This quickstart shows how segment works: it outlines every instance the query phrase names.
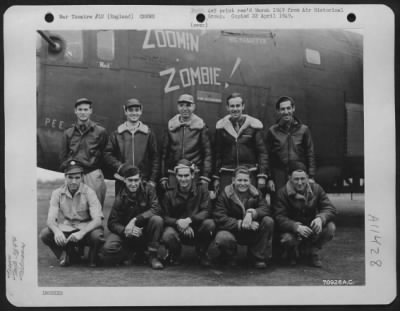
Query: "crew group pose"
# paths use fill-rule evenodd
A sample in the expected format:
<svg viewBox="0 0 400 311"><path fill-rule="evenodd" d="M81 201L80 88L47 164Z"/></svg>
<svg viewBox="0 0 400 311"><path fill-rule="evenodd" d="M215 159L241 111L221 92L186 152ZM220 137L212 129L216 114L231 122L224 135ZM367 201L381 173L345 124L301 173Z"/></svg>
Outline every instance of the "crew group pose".
<svg viewBox="0 0 400 311"><path fill-rule="evenodd" d="M246 245L249 264L258 269L265 269L271 261L274 234L282 249L281 256L293 265L303 255L309 258L311 266L322 267L319 249L334 237L336 210L321 187L313 179L315 172L314 150L309 128L293 116L295 109L294 100L286 95L276 102L276 110L281 119L267 131L264 141L262 121L243 113L246 104L240 93L233 93L227 98L226 107L229 114L216 123L216 132L213 141L204 121L194 113L196 106L192 94L181 94L177 104L178 114L169 120L160 151L154 131L140 120L145 106L136 98L127 99L122 108L127 120L108 136L105 129L91 121L92 102L86 98L78 99L75 104L76 124L65 131L60 156L65 176L65 185L54 191L51 198L47 226L40 234L42 241L52 249L62 267L79 261L84 253L83 248L89 245L89 266L114 265L146 262L154 269L163 269L165 265L178 265L181 261L182 245L193 245L200 265L208 267L214 264L209 255L209 247L213 244L219 253L215 262L232 267L236 266L237 244ZM106 190L102 169L110 170L115 176L115 198L107 223L109 234L104 238L102 209ZM267 191L275 192L272 203L264 196ZM166 255L159 259L161 245L166 249ZM211 200L210 193L217 194L216 200Z"/></svg>

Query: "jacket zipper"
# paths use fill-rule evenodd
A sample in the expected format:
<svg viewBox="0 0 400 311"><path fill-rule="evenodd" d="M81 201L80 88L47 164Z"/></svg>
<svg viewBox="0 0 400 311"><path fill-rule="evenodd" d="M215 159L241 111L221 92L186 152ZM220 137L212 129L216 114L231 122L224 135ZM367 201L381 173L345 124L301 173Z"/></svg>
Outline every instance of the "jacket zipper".
<svg viewBox="0 0 400 311"><path fill-rule="evenodd" d="M135 130L131 132L132 136L132 160L134 167L135 165L135 158L134 151L135 153L134 139L135 131L137 130Z"/></svg>
<svg viewBox="0 0 400 311"><path fill-rule="evenodd" d="M238 142L238 138L239 137L235 138L236 150L236 158L237 162L236 160L237 164L236 167L240 166L239 165L239 157Z"/></svg>
<svg viewBox="0 0 400 311"><path fill-rule="evenodd" d="M291 160L290 159L290 150L291 138L291 134L289 131L288 136L288 166Z"/></svg>
<svg viewBox="0 0 400 311"><path fill-rule="evenodd" d="M183 126L182 138L181 142L182 148L181 154L181 158L184 159L185 157L184 152L185 154L184 144L185 128L187 126Z"/></svg>

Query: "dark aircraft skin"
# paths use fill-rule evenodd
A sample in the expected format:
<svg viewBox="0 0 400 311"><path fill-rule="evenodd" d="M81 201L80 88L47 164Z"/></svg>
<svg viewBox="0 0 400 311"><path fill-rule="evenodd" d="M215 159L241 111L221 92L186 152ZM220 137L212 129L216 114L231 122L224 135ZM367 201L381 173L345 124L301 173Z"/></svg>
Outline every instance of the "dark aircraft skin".
<svg viewBox="0 0 400 311"><path fill-rule="evenodd" d="M363 66L362 35L342 30L298 30L207 30L203 31L183 30L104 30L82 31L39 31L37 50L37 166L57 171L60 165L58 156L63 131L75 122L74 103L80 97L87 97L94 102L92 119L107 129L110 134L125 119L122 104L129 98L135 97L144 103L142 121L154 129L160 141L167 126L167 122L176 112L176 100L183 93L193 94L197 105L196 114L203 118L213 134L217 120L227 114L225 104L227 96L233 92L241 92L245 101L245 112L261 120L266 130L276 122L275 102L280 96L287 95L296 100L296 116L310 127L314 141L317 166L316 180L328 189L343 191L343 181L353 182L352 190L360 190L360 179L364 178Z"/></svg>

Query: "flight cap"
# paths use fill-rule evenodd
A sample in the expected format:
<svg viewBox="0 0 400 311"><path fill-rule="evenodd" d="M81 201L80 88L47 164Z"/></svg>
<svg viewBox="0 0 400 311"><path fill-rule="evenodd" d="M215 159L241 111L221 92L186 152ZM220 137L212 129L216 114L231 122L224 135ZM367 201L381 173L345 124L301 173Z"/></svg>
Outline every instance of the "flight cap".
<svg viewBox="0 0 400 311"><path fill-rule="evenodd" d="M92 105L92 103L89 99L85 98L80 98L76 100L75 104L75 108L80 105L83 104L87 104Z"/></svg>
<svg viewBox="0 0 400 311"><path fill-rule="evenodd" d="M65 175L78 173L83 173L83 168L80 163L74 160L72 160L68 162L66 167L64 171Z"/></svg>
<svg viewBox="0 0 400 311"><path fill-rule="evenodd" d="M130 107L140 107L142 108L143 106L141 102L138 99L134 98L130 98L132 99L128 99L124 106L125 106L125 110L126 109Z"/></svg>
<svg viewBox="0 0 400 311"><path fill-rule="evenodd" d="M194 99L192 95L188 94L183 94L179 97L178 102L178 103L182 102L186 102L189 103L194 104Z"/></svg>
<svg viewBox="0 0 400 311"><path fill-rule="evenodd" d="M177 173L178 169L185 168L189 168L192 173L195 172L196 168L195 164L194 164L190 161L186 159L180 159L177 164L174 168L174 172Z"/></svg>

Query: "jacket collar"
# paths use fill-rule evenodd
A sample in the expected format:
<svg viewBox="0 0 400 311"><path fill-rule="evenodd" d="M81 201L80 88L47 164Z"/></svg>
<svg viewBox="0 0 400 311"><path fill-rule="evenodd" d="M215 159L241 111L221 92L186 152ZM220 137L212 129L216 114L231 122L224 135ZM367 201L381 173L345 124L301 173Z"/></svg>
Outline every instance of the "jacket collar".
<svg viewBox="0 0 400 311"><path fill-rule="evenodd" d="M141 132L145 134L148 134L149 132L149 127L141 122L139 120L139 124L135 131L135 132L137 131ZM124 133L122 132L126 131L130 132L130 130L127 122L125 122L119 126L117 130L119 134Z"/></svg>
<svg viewBox="0 0 400 311"><path fill-rule="evenodd" d="M298 199L304 199L313 197L313 192L310 184L308 183L306 186L306 190L304 195L299 193L297 193L292 184L289 180L286 184L286 189L289 196L293 196Z"/></svg>
<svg viewBox="0 0 400 311"><path fill-rule="evenodd" d="M144 182L142 182L139 187L137 191L134 193L132 193L127 189L126 184L124 187L122 191L121 192L121 197L130 199L137 198L142 194L145 193L145 189L143 183Z"/></svg>
<svg viewBox="0 0 400 311"><path fill-rule="evenodd" d="M65 183L61 188L61 193L71 198L72 198L72 195L68 189L67 185ZM82 181L78 189L75 193L76 194L84 193L85 192L84 189L84 185L83 181Z"/></svg>
<svg viewBox="0 0 400 311"><path fill-rule="evenodd" d="M87 122L87 127L85 132L89 130L90 129L94 128L97 124L91 120L89 119ZM74 123L74 127L78 130L80 130L79 127L80 126L79 122L75 122L77 123Z"/></svg>
<svg viewBox="0 0 400 311"><path fill-rule="evenodd" d="M191 119L186 123L182 123L180 120L180 115L178 114L169 120L168 124L168 128L171 132L175 130L184 124L185 124L191 129L202 129L206 126L205 125L204 121L199 117L193 113Z"/></svg>
<svg viewBox="0 0 400 311"><path fill-rule="evenodd" d="M290 124L290 128L293 128L298 126L302 123L301 122L297 117L293 116L293 121L291 125ZM286 129L285 123L282 118L279 118L277 122L278 126L283 129Z"/></svg>
<svg viewBox="0 0 400 311"><path fill-rule="evenodd" d="M231 200L236 204L240 206L242 210L243 214L245 214L245 207L241 201L240 200L236 192L235 192L233 184L229 184L231 185L226 186L224 190L227 197ZM259 194L259 190L258 192L257 188L250 184L249 191L251 197L257 197Z"/></svg>
<svg viewBox="0 0 400 311"><path fill-rule="evenodd" d="M194 181L192 181L192 184L190 189L188 193L192 194L194 196L198 195L197 194L197 188L194 184ZM184 193L179 190L179 185L177 185L177 187L173 190L174 196L175 197L176 197L181 194L182 194Z"/></svg>
<svg viewBox="0 0 400 311"><path fill-rule="evenodd" d="M228 115L218 121L216 125L216 129L225 129L229 134L235 138L238 138L243 131L249 127L256 129L262 129L263 125L260 120L259 120L248 115L244 114L243 116L245 120L240 128L238 132L236 132L230 119L230 115Z"/></svg>

